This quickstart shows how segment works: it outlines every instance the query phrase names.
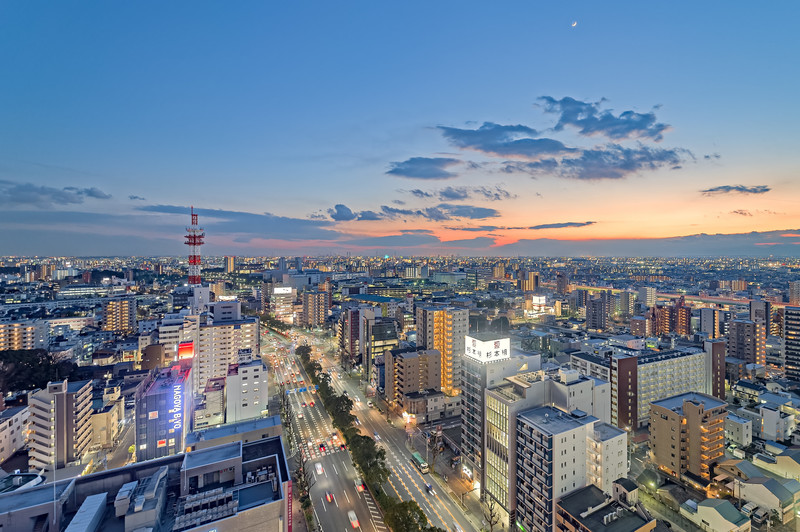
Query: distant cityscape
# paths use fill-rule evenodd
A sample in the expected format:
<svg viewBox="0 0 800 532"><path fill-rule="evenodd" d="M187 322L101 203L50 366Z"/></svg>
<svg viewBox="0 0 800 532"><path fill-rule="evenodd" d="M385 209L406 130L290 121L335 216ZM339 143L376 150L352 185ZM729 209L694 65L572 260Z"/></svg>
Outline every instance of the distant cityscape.
<svg viewBox="0 0 800 532"><path fill-rule="evenodd" d="M275 530L342 530L578 530L597 531L790 529L800 518L800 260L750 259L367 257L201 257L205 236L194 213L186 233L187 257L0 257L0 360L2 375L0 525L9 530L248 530L267 522Z"/></svg>

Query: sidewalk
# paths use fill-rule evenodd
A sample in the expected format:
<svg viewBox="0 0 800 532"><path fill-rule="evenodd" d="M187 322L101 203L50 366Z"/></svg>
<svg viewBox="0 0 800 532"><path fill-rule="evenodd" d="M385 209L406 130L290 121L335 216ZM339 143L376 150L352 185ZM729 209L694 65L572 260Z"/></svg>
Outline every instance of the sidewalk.
<svg viewBox="0 0 800 532"><path fill-rule="evenodd" d="M293 485L292 494L292 529L291 527L292 532L308 532L308 526L298 496L298 491Z"/></svg>

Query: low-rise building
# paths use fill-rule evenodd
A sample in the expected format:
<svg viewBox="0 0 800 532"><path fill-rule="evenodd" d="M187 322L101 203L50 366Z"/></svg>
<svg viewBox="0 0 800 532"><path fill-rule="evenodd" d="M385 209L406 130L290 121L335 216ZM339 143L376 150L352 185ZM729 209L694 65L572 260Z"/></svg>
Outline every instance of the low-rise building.
<svg viewBox="0 0 800 532"><path fill-rule="evenodd" d="M28 420L29 406L14 406L6 409L0 412L0 463L4 462L16 452L24 447L26 438L25 433Z"/></svg>
<svg viewBox="0 0 800 532"><path fill-rule="evenodd" d="M749 532L751 528L751 520L739 511L730 501L722 499L706 499L698 503L691 499L680 506L680 514L687 518L702 530L710 532Z"/></svg>
<svg viewBox="0 0 800 532"><path fill-rule="evenodd" d="M560 499L557 503L554 528L554 532L648 532L656 529L656 520L645 510L638 500L638 489L634 483L627 479L620 479L614 482L614 493L609 495L593 485L586 486Z"/></svg>

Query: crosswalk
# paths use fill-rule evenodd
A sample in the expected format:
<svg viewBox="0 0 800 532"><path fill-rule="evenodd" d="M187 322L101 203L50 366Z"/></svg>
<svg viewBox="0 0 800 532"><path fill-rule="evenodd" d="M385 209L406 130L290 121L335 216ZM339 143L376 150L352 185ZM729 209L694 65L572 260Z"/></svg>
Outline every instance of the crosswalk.
<svg viewBox="0 0 800 532"><path fill-rule="evenodd" d="M382 516L376 504L373 500L371 496L366 496L365 500L370 513L370 519L374 528L379 531L383 531L388 530L382 522Z"/></svg>
<svg viewBox="0 0 800 532"><path fill-rule="evenodd" d="M326 447L326 451L320 451L318 447L315 446L310 448L302 449L301 453L302 453L304 458L309 459L316 458L320 458L324 456L328 456L339 452L343 452L347 451L339 448L340 447L330 448Z"/></svg>

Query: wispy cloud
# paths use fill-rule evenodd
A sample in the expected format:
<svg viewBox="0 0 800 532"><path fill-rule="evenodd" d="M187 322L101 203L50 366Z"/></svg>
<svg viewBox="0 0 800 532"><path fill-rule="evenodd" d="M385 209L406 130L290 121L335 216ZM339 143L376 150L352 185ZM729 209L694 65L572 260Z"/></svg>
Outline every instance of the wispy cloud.
<svg viewBox="0 0 800 532"><path fill-rule="evenodd" d="M460 163L459 159L438 157L439 158L418 157L414 157L404 161L390 163L390 168L386 174L398 177L417 179L447 179L457 177L457 174L449 171L447 169Z"/></svg>
<svg viewBox="0 0 800 532"><path fill-rule="evenodd" d="M534 226L529 227L529 229L534 230L549 229L560 228L583 227L596 224L598 222L592 221L588 221L584 222L562 222L558 223L542 224Z"/></svg>
<svg viewBox="0 0 800 532"><path fill-rule="evenodd" d="M35 185L31 183L21 183L10 181L0 180L0 206L6 207L31 206L42 208L67 205L82 204L87 198L105 200L110 199L112 196L95 187L87 188L70 187L58 188L46 186Z"/></svg>
<svg viewBox="0 0 800 532"><path fill-rule="evenodd" d="M331 228L334 222L326 220L306 219L277 216L270 213L259 214L246 212L199 208L195 207L194 212L200 216L201 225L205 226L217 234L235 234L255 238L276 239L290 241L315 240L336 240L342 235ZM190 210L189 206L163 205L151 205L136 208L140 211L181 215L188 218Z"/></svg>
<svg viewBox="0 0 800 532"><path fill-rule="evenodd" d="M749 217L752 217L753 215L750 211L742 209L740 209L736 210L730 211L730 214Z"/></svg>
<svg viewBox="0 0 800 532"><path fill-rule="evenodd" d="M587 102L568 97L558 100L549 96L544 96L538 99L544 101L544 112L559 114L559 119L553 130L560 131L569 126L577 128L579 134L586 136L593 136L598 135L617 140L635 138L645 138L660 142L663 138L663 133L669 129L668 124L658 123L654 112L642 113L628 110L616 115L610 110L601 110L604 99L597 102Z"/></svg>
<svg viewBox="0 0 800 532"><path fill-rule="evenodd" d="M129 200L140 201L145 201L146 199L146 198L136 195L129 195L128 198Z"/></svg>
<svg viewBox="0 0 800 532"><path fill-rule="evenodd" d="M476 206L441 203L435 206L418 209L400 209L386 205L380 207L383 218L388 219L419 217L431 221L444 221L454 219L472 219L476 220L499 217L501 213L495 209Z"/></svg>
<svg viewBox="0 0 800 532"><path fill-rule="evenodd" d="M539 132L532 128L522 125L502 125L490 122L486 122L477 129L465 129L442 126L438 127L442 134L453 146L463 149L468 149L495 156L508 157L519 157L527 159L537 159L541 157L568 153L576 150L567 147L560 141L548 138L539 138Z"/></svg>
<svg viewBox="0 0 800 532"><path fill-rule="evenodd" d="M653 170L665 167L675 168L687 157L692 157L691 152L680 148L664 149L640 145L629 148L614 143L593 149L583 150L578 157L557 159L551 158L533 162L525 162L509 161L503 164L502 171L507 173L522 172L535 176L548 175L583 180L620 179L645 170Z"/></svg>
<svg viewBox="0 0 800 532"><path fill-rule="evenodd" d="M471 199L475 199L491 201L498 201L516 198L517 196L501 186L497 185L493 187L481 186L468 187L464 186L459 187L453 186L449 186L438 190L426 191L419 189L415 189L407 191L400 190L399 192L407 192L416 197L422 199L438 198L441 201L459 201Z"/></svg>
<svg viewBox="0 0 800 532"><path fill-rule="evenodd" d="M763 194L771 190L770 186L764 185L749 186L741 185L722 185L706 189L699 191L704 195L709 196L733 193L750 194Z"/></svg>

